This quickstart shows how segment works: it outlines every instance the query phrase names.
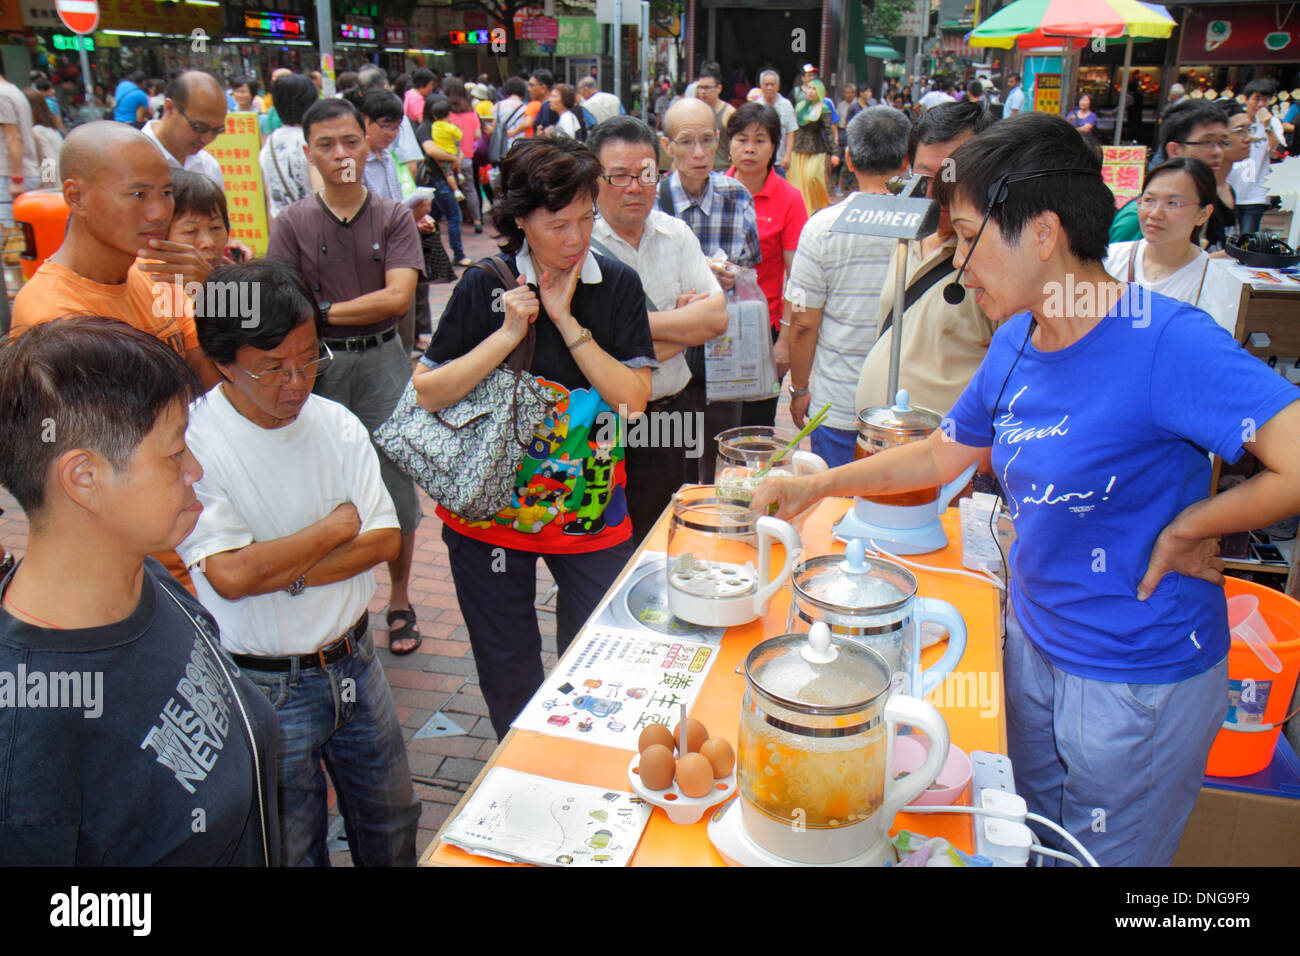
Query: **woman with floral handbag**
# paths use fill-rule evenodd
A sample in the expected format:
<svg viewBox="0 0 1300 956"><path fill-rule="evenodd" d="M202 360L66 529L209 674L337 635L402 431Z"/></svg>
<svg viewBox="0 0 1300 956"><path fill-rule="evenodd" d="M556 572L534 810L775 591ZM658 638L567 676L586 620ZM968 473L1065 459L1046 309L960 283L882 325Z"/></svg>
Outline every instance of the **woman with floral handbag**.
<svg viewBox="0 0 1300 956"><path fill-rule="evenodd" d="M504 239L502 260L516 281L508 290L488 269L467 269L456 288L412 383L422 408L433 413L450 409L497 369L532 330L536 343L526 370L552 394L553 406L532 435L516 473L512 502L488 518L472 521L439 506L453 577L493 726L500 738L543 680L536 608L536 557L542 556L557 583L557 646L561 654L632 554L631 527L624 492L626 480L621 416L642 413L650 396L650 371L656 364L641 284L635 272L613 259L596 256L589 247L601 166L589 150L574 141L541 139L516 143L501 166L504 196L491 209L495 226Z"/></svg>

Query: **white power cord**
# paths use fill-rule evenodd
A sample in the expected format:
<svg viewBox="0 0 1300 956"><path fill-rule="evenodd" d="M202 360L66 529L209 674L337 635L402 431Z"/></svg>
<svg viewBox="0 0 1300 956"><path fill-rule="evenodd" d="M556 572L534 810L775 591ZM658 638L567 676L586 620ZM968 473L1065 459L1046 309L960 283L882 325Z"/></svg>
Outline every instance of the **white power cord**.
<svg viewBox="0 0 1300 956"><path fill-rule="evenodd" d="M872 539L866 539L866 543L870 552L876 555L904 565L927 571L965 576L984 583L990 583L998 589L1005 590L1005 585L995 576L988 572L974 572L968 570L934 566L911 561L896 555L882 548Z"/></svg>
<svg viewBox="0 0 1300 956"><path fill-rule="evenodd" d="M1074 836L1053 822L1035 813L1028 813L1023 819L1016 814L982 808L962 806L933 806L907 805L902 810L907 813L961 813L988 816L1020 822L1029 819L1045 824L1064 837L1079 850L1089 866L1100 867L1095 859ZM1083 866L1076 858L1042 846L1041 850L1047 855L1071 861L1077 866Z"/></svg>
<svg viewBox="0 0 1300 956"><path fill-rule="evenodd" d="M1048 848L1035 841L1030 847L1030 851L1069 862L1076 867L1081 867L1082 865L1078 859L1068 854ZM1036 865L1042 866L1041 858Z"/></svg>

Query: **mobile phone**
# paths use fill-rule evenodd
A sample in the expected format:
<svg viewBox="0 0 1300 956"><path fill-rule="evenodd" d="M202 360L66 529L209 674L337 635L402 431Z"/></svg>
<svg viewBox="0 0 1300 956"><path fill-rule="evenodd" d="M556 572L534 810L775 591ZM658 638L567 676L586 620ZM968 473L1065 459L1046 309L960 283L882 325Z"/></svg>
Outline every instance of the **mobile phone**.
<svg viewBox="0 0 1300 956"><path fill-rule="evenodd" d="M245 253L242 248L234 247L229 247L226 251L226 255L234 262L238 264L243 264L245 261Z"/></svg>
<svg viewBox="0 0 1300 956"><path fill-rule="evenodd" d="M1255 554L1260 561L1267 563L1284 563L1285 561L1283 554L1277 547L1266 544L1255 543L1252 547Z"/></svg>
<svg viewBox="0 0 1300 956"><path fill-rule="evenodd" d="M1250 532L1240 532L1220 537L1220 557L1228 559L1244 560L1250 557Z"/></svg>

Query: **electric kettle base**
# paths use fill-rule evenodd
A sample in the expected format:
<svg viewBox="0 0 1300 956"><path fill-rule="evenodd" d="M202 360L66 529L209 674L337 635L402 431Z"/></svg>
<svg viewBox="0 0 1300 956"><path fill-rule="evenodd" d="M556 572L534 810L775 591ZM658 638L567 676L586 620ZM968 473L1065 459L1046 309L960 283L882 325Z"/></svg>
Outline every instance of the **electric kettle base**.
<svg viewBox="0 0 1300 956"><path fill-rule="evenodd" d="M895 861L892 847L887 839L880 839L871 847L857 856L847 860L831 863L808 863L782 857L759 845L744 827L740 798L729 801L711 815L707 827L707 834L714 848L729 866L764 867L778 866L789 867L822 866L859 867L892 865Z"/></svg>
<svg viewBox="0 0 1300 956"><path fill-rule="evenodd" d="M870 547L876 545L896 554L911 555L930 553L947 547L948 538L941 522L937 520L915 528L891 528L864 522L851 508L831 529L834 537L844 542L854 539L861 539Z"/></svg>

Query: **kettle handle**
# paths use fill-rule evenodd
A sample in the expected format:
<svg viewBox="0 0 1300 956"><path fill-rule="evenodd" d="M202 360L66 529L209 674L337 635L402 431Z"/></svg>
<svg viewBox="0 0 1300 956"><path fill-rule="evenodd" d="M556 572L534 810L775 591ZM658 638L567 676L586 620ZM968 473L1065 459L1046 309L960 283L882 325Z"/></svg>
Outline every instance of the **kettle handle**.
<svg viewBox="0 0 1300 956"><path fill-rule="evenodd" d="M800 476L827 471L829 466L821 457L811 452L799 450L793 454L791 460L795 474Z"/></svg>
<svg viewBox="0 0 1300 956"><path fill-rule="evenodd" d="M941 487L939 491L938 499L935 505L937 512L941 513L946 510L953 496L966 487L975 472L978 463L972 463L956 478Z"/></svg>
<svg viewBox="0 0 1300 956"><path fill-rule="evenodd" d="M920 641L920 624L924 622L936 623L946 628L949 634L946 651L939 660L922 672L921 697L928 696L955 668L964 654L967 641L967 631L964 619L956 607L949 602L934 598L918 597L916 601L916 641Z"/></svg>
<svg viewBox="0 0 1300 956"><path fill-rule="evenodd" d="M894 780L892 766L886 767L885 788L879 819L883 821L882 827L891 827L893 818L905 806L917 797L934 782L946 762L950 746L950 738L947 726L937 709L927 702L904 694L892 693L887 700L882 713L888 728L887 732L892 734L892 723L902 723L922 731L928 740L929 747L927 755L919 768L901 780ZM892 746L886 752L892 756Z"/></svg>
<svg viewBox="0 0 1300 956"><path fill-rule="evenodd" d="M765 515L758 518L756 524L758 539L758 570L760 574L766 573L769 564L772 538L779 538L785 549L785 559L782 568L772 580L758 590L754 598L754 608L757 615L762 616L767 613L772 599L788 577L801 548L799 535L790 524L780 519Z"/></svg>

